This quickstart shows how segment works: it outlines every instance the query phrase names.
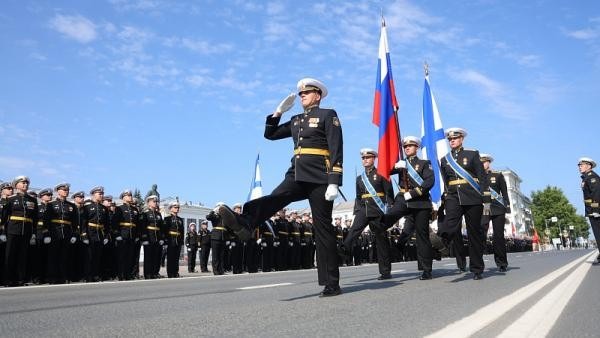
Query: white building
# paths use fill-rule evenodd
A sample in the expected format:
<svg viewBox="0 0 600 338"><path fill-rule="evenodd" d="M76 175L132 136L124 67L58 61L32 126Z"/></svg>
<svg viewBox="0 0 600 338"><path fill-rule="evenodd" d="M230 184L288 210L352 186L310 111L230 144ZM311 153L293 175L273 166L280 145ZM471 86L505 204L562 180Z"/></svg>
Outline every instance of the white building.
<svg viewBox="0 0 600 338"><path fill-rule="evenodd" d="M505 232L506 236L512 236L514 227L514 232L516 236L531 235L533 231L533 219L531 211L531 200L521 192L520 188L521 178L511 169L508 168L501 171L505 179L510 202L511 213L506 215Z"/></svg>

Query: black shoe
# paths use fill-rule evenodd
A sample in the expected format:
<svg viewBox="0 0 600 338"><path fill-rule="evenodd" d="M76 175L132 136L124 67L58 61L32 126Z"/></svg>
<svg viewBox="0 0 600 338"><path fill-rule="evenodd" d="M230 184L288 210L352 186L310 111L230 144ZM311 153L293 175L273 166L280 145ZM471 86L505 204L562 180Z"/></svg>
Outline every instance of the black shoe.
<svg viewBox="0 0 600 338"><path fill-rule="evenodd" d="M502 266L499 268L499 272L507 272L507 268L506 266Z"/></svg>
<svg viewBox="0 0 600 338"><path fill-rule="evenodd" d="M432 279L432 275L430 271L424 271L420 277L419 279L422 280L430 280Z"/></svg>
<svg viewBox="0 0 600 338"><path fill-rule="evenodd" d="M382 274L376 279L379 280L387 280L392 278L391 274Z"/></svg>
<svg viewBox="0 0 600 338"><path fill-rule="evenodd" d="M242 217L240 215L236 215L235 212L228 207L223 205L218 208L218 213L221 219L221 222L223 226L233 231L238 237L242 241L247 241L253 238L252 233L249 229L250 227L246 220Z"/></svg>
<svg viewBox="0 0 600 338"><path fill-rule="evenodd" d="M218 223L220 223L220 219L219 215L215 213L212 209L206 217L206 219L212 223L214 225L212 226L217 226Z"/></svg>
<svg viewBox="0 0 600 338"><path fill-rule="evenodd" d="M479 280L483 279L482 273L474 273L473 279L475 280Z"/></svg>
<svg viewBox="0 0 600 338"><path fill-rule="evenodd" d="M336 296L341 294L342 292L340 287L338 286L326 286L319 296L320 298L327 297Z"/></svg>

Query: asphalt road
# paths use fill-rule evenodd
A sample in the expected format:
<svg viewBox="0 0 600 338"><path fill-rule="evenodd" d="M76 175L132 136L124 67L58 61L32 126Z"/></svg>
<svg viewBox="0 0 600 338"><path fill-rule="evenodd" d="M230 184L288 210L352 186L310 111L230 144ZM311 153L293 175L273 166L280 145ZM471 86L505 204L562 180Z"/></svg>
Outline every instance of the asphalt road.
<svg viewBox="0 0 600 338"><path fill-rule="evenodd" d="M317 298L321 288L316 284L316 270L217 276L204 275L186 278L11 288L0 288L0 337L126 336L313 336L342 337L391 336L414 337L426 336L453 337L473 336L478 337L502 336L509 337L600 337L599 301L600 266L590 264L598 253L596 249L509 254L509 272L499 273L493 263L493 257L486 256L486 269L483 280L473 281L469 273L458 273L453 258L434 263L434 280L420 281L415 262L394 263L392 280L378 281L377 265L341 268L343 294L337 297Z"/></svg>

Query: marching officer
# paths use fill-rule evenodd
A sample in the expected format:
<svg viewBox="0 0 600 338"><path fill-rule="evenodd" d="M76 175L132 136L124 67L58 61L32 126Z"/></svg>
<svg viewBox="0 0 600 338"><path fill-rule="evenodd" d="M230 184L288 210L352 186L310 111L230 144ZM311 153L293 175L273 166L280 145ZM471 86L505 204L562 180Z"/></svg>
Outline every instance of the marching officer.
<svg viewBox="0 0 600 338"><path fill-rule="evenodd" d="M487 176L491 198L490 216L482 216L484 227L483 232L487 235L490 219L493 227L493 250L495 262L500 272L506 272L508 264L507 258L506 245L504 234L505 218L505 214L511 212L510 203L506 182L503 175L500 171L493 171L491 168L491 163L494 159L490 154L480 154L480 158Z"/></svg>
<svg viewBox="0 0 600 338"><path fill-rule="evenodd" d="M27 191L30 181L28 177L24 176L18 176L13 181L13 186L16 193L8 198L2 210L1 224L5 225L6 239L6 254L5 259L6 277L6 281L9 286L22 286L25 282L28 250L30 241L35 241L34 225L37 225L38 209L37 200L28 195Z"/></svg>
<svg viewBox="0 0 600 338"><path fill-rule="evenodd" d="M158 208L158 197L155 195L151 195L145 198L146 205L146 209L141 213L140 220L141 239L144 250L144 279L155 279L161 277L159 273L160 269L160 263L162 248L164 241L162 234L163 220Z"/></svg>
<svg viewBox="0 0 600 338"><path fill-rule="evenodd" d="M196 223L189 223L188 230L186 234L185 243L187 251L188 259L188 273L196 273L195 267L196 265L196 257L198 249L199 240L199 236L196 230Z"/></svg>
<svg viewBox="0 0 600 338"><path fill-rule="evenodd" d="M209 257L211 250L211 232L208 228L208 221L203 220L200 225L199 237L200 249L200 262L201 272L208 272L207 266Z"/></svg>
<svg viewBox="0 0 600 338"><path fill-rule="evenodd" d="M184 230L183 226L184 222L183 218L179 217L178 214L180 207L179 202L175 201L169 203L170 215L164 218L164 236L167 241L167 274L169 278L179 278L179 259L184 238Z"/></svg>
<svg viewBox="0 0 600 338"><path fill-rule="evenodd" d="M225 226L229 227L246 238L251 237L251 230L291 202L308 199L315 222L314 227L317 246L318 285L326 286L319 296L324 297L340 295L338 258L335 240L335 232L331 223L333 202L338 195L338 188L342 183L343 139L341 125L335 109L319 108L321 101L328 94L324 84L314 79L306 78L299 81L297 86L304 112L293 116L289 122L280 124L281 115L292 107L296 94L291 94L281 102L273 114L267 117L264 136L268 139L275 140L292 137L294 146L294 152L291 165L282 183L269 195L249 201L243 206L243 217L237 217L226 205L217 209Z"/></svg>
<svg viewBox="0 0 600 338"><path fill-rule="evenodd" d="M592 169L596 167L596 162L588 157L583 157L579 159L578 166L581 176L582 181L581 185L583 193L585 208L585 212L590 222L594 235L597 240L600 238L600 176ZM599 253L596 263L600 265L600 255Z"/></svg>
<svg viewBox="0 0 600 338"><path fill-rule="evenodd" d="M73 266L73 260L70 256L73 246L76 242L78 219L77 208L75 204L67 200L70 188L70 184L66 183L60 183L53 188L57 194L56 199L48 204L44 221L48 227L51 240L48 256L48 271L47 275L50 283L59 284L66 283L70 276L70 270Z"/></svg>
<svg viewBox="0 0 600 338"><path fill-rule="evenodd" d="M103 266L103 246L107 244L109 240L105 235L110 231L109 218L109 210L102 204L104 193L104 189L101 185L90 189L91 200L84 204L85 218L86 220L82 229L82 235L83 241L88 247L88 259L86 263L86 278L88 282L97 282L101 280L100 273Z"/></svg>
<svg viewBox="0 0 600 338"><path fill-rule="evenodd" d="M8 199L13 193L13 188L10 182L4 182L0 184L0 284L3 285L5 284L5 273L6 269L5 265L6 243L7 240L5 224L2 221L2 211Z"/></svg>
<svg viewBox="0 0 600 338"><path fill-rule="evenodd" d="M446 136L450 144L451 150L441 161L441 172L445 186L445 219L438 229L440 234L447 242L457 238L460 232L462 216L464 216L466 223L469 242L470 271L473 272L473 279L478 280L483 278L482 274L484 269L483 253L485 245L485 235L481 226L481 216L490 214L491 195L484 170L478 150L463 149L463 141L467 134L463 128L449 128L446 132ZM463 245L460 239L453 242Z"/></svg>
<svg viewBox="0 0 600 338"><path fill-rule="evenodd" d="M112 230L116 245L117 263L117 276L119 280L130 280L134 278L133 273L134 264L139 264L134 258L135 254L135 243L138 238L138 227L140 214L138 208L133 203L133 197L130 190L123 190L119 197L124 202L116 208L112 221Z"/></svg>
<svg viewBox="0 0 600 338"><path fill-rule="evenodd" d="M387 231L380 226L381 218L392 203L394 194L391 182L378 174L374 162L378 152L370 148L363 148L360 152L364 172L360 175L356 177L356 197L354 207L354 219L342 246L346 256L351 256L351 250L355 241L361 234L367 225L373 231L375 238L377 250L377 258L380 276L377 278L380 280L391 279L391 273L390 246L387 235Z"/></svg>

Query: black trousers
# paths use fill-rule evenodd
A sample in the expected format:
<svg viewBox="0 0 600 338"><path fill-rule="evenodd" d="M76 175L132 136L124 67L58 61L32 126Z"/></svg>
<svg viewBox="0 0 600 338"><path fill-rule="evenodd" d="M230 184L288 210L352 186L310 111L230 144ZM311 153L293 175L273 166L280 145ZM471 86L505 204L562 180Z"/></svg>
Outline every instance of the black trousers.
<svg viewBox="0 0 600 338"><path fill-rule="evenodd" d="M487 234L489 226L489 222L491 219L493 230L493 247L494 259L497 267L507 267L508 265L507 257L506 242L504 234L505 224L505 214L499 214L501 215L483 216L482 218L484 222L483 231L484 235Z"/></svg>
<svg viewBox="0 0 600 338"><path fill-rule="evenodd" d="M71 247L70 238L60 239L56 238L50 242L48 250L47 273L49 283L65 283L67 280L70 273L71 263L70 265L69 255Z"/></svg>
<svg viewBox="0 0 600 338"><path fill-rule="evenodd" d="M140 264L139 264L141 248L142 245L140 240L135 240L134 238L133 250L130 274L131 279L132 278L137 278L139 275L139 270Z"/></svg>
<svg viewBox="0 0 600 338"><path fill-rule="evenodd" d="M462 244L462 239L458 239L462 225L462 218L464 215L467 229L468 243L470 262L470 271L474 273L479 273L483 272L484 268L483 254L485 246L485 236L481 224L481 220L483 209L483 204L471 205L462 205L459 203L458 196L451 194L446 198L445 205L445 214L444 221L438 231L442 237L449 241L457 239L456 243Z"/></svg>
<svg viewBox="0 0 600 338"><path fill-rule="evenodd" d="M305 269L310 269L314 267L314 250L312 242L305 242L301 246L302 268Z"/></svg>
<svg viewBox="0 0 600 338"><path fill-rule="evenodd" d="M21 284L25 282L26 275L27 261L29 242L31 235L20 235L8 234L7 236L5 260L6 274L6 282L14 284Z"/></svg>
<svg viewBox="0 0 600 338"><path fill-rule="evenodd" d="M232 242L231 240L229 253L232 271L235 274L239 274L243 272L243 243L237 240Z"/></svg>
<svg viewBox="0 0 600 338"><path fill-rule="evenodd" d="M208 267L207 269L208 261L211 249L211 244L202 244L200 248L200 263L201 271L204 272L208 272Z"/></svg>
<svg viewBox="0 0 600 338"><path fill-rule="evenodd" d="M353 222L344 241L344 247L349 249L353 247L353 243L360 235L367 225L371 225L370 227L375 235L377 258L379 269L379 273L383 275L391 274L391 269L390 246L386 231L382 229L380 224L381 220L381 216L371 217L366 217L366 212L361 208L355 215Z"/></svg>
<svg viewBox="0 0 600 338"><path fill-rule="evenodd" d="M95 279L99 279L102 266L103 245L102 241L90 241L87 247L87 257L86 264L85 268L87 281L92 281Z"/></svg>
<svg viewBox="0 0 600 338"><path fill-rule="evenodd" d="M162 251L162 246L157 242L153 243L149 243L148 245L143 245L144 251L144 278L153 278L157 276L160 270L160 262Z"/></svg>
<svg viewBox="0 0 600 338"><path fill-rule="evenodd" d="M195 245L191 245L187 248L188 262L188 272L193 272L195 271L196 263L196 258L198 250L197 246Z"/></svg>
<svg viewBox="0 0 600 338"><path fill-rule="evenodd" d="M182 245L169 245L167 248L167 273L168 277L176 277L179 273L179 261L181 249Z"/></svg>
<svg viewBox="0 0 600 338"><path fill-rule="evenodd" d="M266 241L261 243L261 249L262 253L261 262L261 268L262 272L268 272L272 271L273 267L273 243L272 241L268 242Z"/></svg>
<svg viewBox="0 0 600 338"><path fill-rule="evenodd" d="M430 272L432 269L432 262L433 256L432 247L429 235L429 221L431 213L431 208L423 209L409 208L406 203L402 194L397 194L393 207L387 211L385 215L382 218L382 222L386 229L392 227L401 217L407 217L405 227L408 225L409 229L411 228L411 224L413 225L416 233L417 245L417 254L418 264L426 271ZM405 232L410 235L413 230L409 230Z"/></svg>
<svg viewBox="0 0 600 338"><path fill-rule="evenodd" d="M589 218L588 216L592 229L593 233L597 241L600 239L600 218L595 218L591 216Z"/></svg>
<svg viewBox="0 0 600 338"><path fill-rule="evenodd" d="M5 283L6 268L5 264L6 250L6 243L4 242L0 242L0 285L4 285Z"/></svg>
<svg viewBox="0 0 600 338"><path fill-rule="evenodd" d="M287 237L283 238L280 238L280 245L274 248L275 263L275 267L277 271L282 271L287 270L288 266L288 255L289 249L288 238Z"/></svg>
<svg viewBox="0 0 600 338"><path fill-rule="evenodd" d="M135 242L131 239L124 239L120 241L115 241L116 245L117 265L117 275L120 280L127 279L131 279L131 272L133 264L134 248Z"/></svg>
<svg viewBox="0 0 600 338"><path fill-rule="evenodd" d="M225 256L224 258L225 250L225 242L221 240L211 240L212 260L212 269L214 275L223 275L225 268Z"/></svg>
<svg viewBox="0 0 600 338"><path fill-rule="evenodd" d="M247 241L245 247L245 252L244 257L247 270L250 273L254 273L258 272L259 261L260 253L260 249L254 240L250 239L252 240Z"/></svg>
<svg viewBox="0 0 600 338"><path fill-rule="evenodd" d="M325 200L325 192L328 184L320 184L296 181L290 176L286 176L280 184L271 194L248 202L244 205L243 214L249 217L252 226L258 225L292 202L303 200L308 198L313 217L316 248L318 279L318 285L339 286L339 271L336 241L336 232L332 224L332 216L333 202Z"/></svg>

